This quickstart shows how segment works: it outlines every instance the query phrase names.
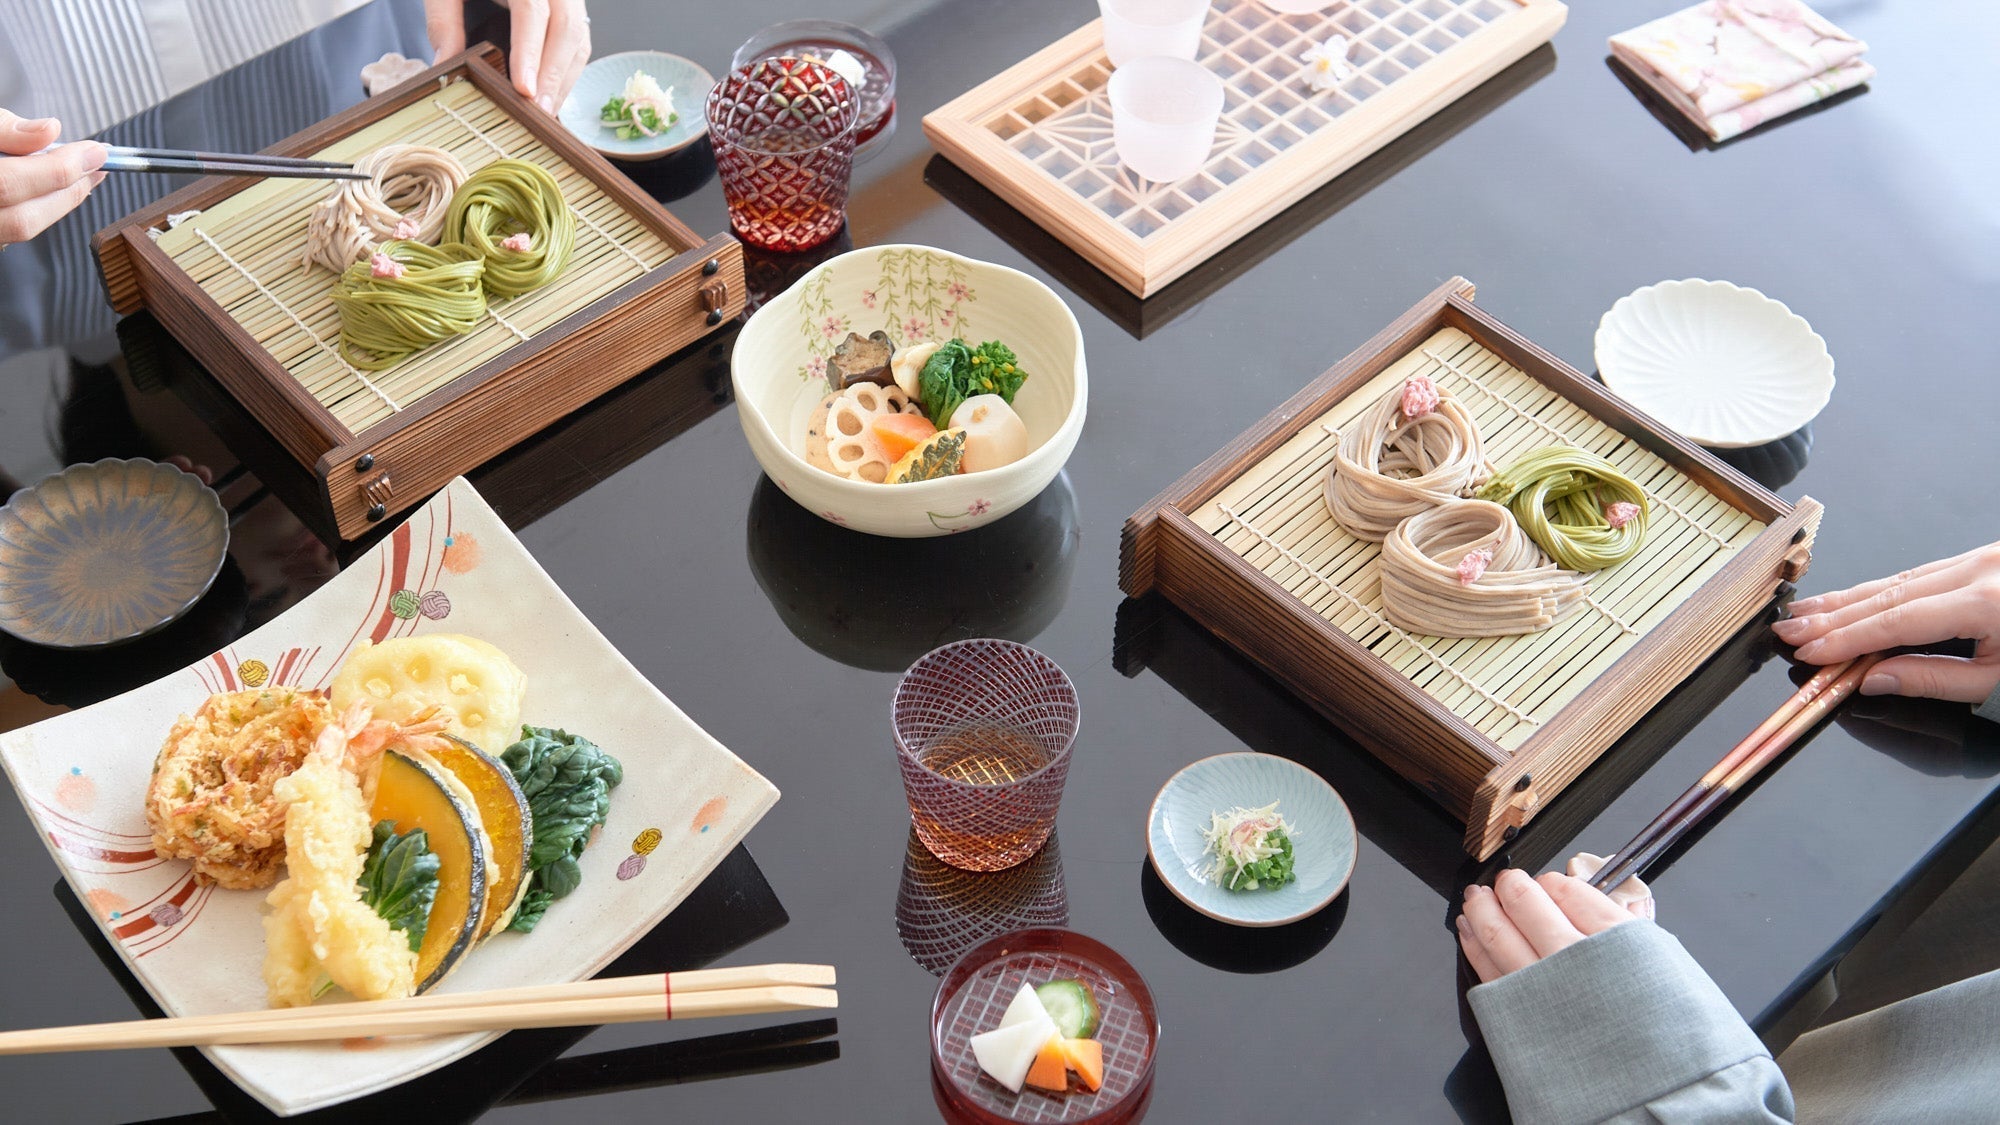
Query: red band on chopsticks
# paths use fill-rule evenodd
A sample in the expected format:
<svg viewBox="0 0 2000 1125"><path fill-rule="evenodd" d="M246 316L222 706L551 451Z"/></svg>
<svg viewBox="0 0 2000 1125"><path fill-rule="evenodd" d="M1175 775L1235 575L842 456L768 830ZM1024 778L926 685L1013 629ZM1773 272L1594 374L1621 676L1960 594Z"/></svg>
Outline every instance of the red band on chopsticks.
<svg viewBox="0 0 2000 1125"><path fill-rule="evenodd" d="M666 1019L672 1020L672 1006L671 973L663 973L663 996L665 1001Z"/></svg>

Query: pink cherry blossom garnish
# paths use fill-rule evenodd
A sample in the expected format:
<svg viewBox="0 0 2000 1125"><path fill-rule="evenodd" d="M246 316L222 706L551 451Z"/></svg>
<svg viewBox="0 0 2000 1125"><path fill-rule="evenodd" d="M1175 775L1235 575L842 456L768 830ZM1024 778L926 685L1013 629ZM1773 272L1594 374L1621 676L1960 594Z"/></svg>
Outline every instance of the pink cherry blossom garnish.
<svg viewBox="0 0 2000 1125"><path fill-rule="evenodd" d="M1462 585L1469 586L1478 580L1486 572L1494 557L1494 549L1490 547L1482 547L1467 553L1459 563L1456 569L1458 579Z"/></svg>
<svg viewBox="0 0 2000 1125"><path fill-rule="evenodd" d="M525 252L531 248L532 242L530 234L524 231L513 234L504 239L501 244L505 249L517 252Z"/></svg>
<svg viewBox="0 0 2000 1125"><path fill-rule="evenodd" d="M421 232L421 227L417 220L409 216L404 216L398 220L392 232L392 238L399 240L405 240L416 239Z"/></svg>
<svg viewBox="0 0 2000 1125"><path fill-rule="evenodd" d="M370 261L372 275L377 278L390 279L401 279L405 274L405 266L385 252L377 251L372 254Z"/></svg>
<svg viewBox="0 0 2000 1125"><path fill-rule="evenodd" d="M1620 501L1608 505L1605 510L1605 519L1611 529L1621 529L1640 515L1641 510L1636 503Z"/></svg>
<svg viewBox="0 0 2000 1125"><path fill-rule="evenodd" d="M1436 410L1440 402L1440 394L1433 380L1427 376L1419 374L1410 377L1404 384L1401 399L1401 411L1406 419L1415 419Z"/></svg>

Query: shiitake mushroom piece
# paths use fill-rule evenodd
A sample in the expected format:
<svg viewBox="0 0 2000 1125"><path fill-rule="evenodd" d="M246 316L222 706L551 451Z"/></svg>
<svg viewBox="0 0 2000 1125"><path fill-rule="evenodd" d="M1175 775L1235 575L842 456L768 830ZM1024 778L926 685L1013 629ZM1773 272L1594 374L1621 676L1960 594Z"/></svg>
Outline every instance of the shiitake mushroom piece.
<svg viewBox="0 0 2000 1125"><path fill-rule="evenodd" d="M828 361L829 373L836 387L843 389L864 382L887 386L894 383L890 363L894 348L891 338L883 330L876 330L865 337L851 331Z"/></svg>

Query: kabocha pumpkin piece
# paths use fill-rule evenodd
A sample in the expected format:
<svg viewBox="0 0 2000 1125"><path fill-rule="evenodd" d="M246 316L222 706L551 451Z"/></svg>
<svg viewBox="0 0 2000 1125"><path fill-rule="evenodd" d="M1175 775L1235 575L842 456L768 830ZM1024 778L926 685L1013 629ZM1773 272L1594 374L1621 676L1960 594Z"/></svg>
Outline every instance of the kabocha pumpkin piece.
<svg viewBox="0 0 2000 1125"><path fill-rule="evenodd" d="M889 483L910 483L947 477L958 472L964 452L966 439L964 431L952 429L942 431L921 443L898 460L888 473Z"/></svg>
<svg viewBox="0 0 2000 1125"><path fill-rule="evenodd" d="M463 787L477 811L485 835L487 887L479 935L481 941L507 928L527 888L532 819L528 803L511 772L497 759L471 743L447 736L444 745L434 749L432 757ZM412 752L410 756L423 760L422 752Z"/></svg>
<svg viewBox="0 0 2000 1125"><path fill-rule="evenodd" d="M342 664L330 688L334 711L342 714L355 703L366 699L376 718L405 723L433 706L447 721L445 731L482 747L504 747L518 737L526 677L504 652L487 642L471 636L439 633L389 639L373 646L364 640Z"/></svg>
<svg viewBox="0 0 2000 1125"><path fill-rule="evenodd" d="M807 458L814 466L854 479L882 483L895 459L888 456L870 426L875 418L897 413L921 413L920 409L900 388L861 383L826 396L808 423Z"/></svg>
<svg viewBox="0 0 2000 1125"><path fill-rule="evenodd" d="M890 365L894 350L892 341L885 331L877 330L864 337L851 331L827 361L828 379L837 387L843 389L862 383L886 386L895 384Z"/></svg>
<svg viewBox="0 0 2000 1125"><path fill-rule="evenodd" d="M389 822L400 835L422 828L439 863L437 891L417 956L414 974L416 992L421 993L439 984L472 948L481 930L486 898L487 861L478 810L457 792L441 771L395 749L386 752L370 814L378 823Z"/></svg>

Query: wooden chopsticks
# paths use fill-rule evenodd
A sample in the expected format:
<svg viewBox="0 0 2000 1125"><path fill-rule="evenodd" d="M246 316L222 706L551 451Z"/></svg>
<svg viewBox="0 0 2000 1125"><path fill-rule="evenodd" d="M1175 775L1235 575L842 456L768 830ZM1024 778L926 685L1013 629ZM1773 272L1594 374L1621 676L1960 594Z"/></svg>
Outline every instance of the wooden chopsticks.
<svg viewBox="0 0 2000 1125"><path fill-rule="evenodd" d="M1645 869L1788 748L1856 690L1870 669L1882 658L1878 653L1821 668L1773 713L1607 861L1589 883L1604 892Z"/></svg>
<svg viewBox="0 0 2000 1125"><path fill-rule="evenodd" d="M779 964L612 978L459 994L435 993L405 999L0 1032L0 1055L161 1047L288 1042L396 1035L434 1035L481 1031L683 1019L838 1007L832 965Z"/></svg>

